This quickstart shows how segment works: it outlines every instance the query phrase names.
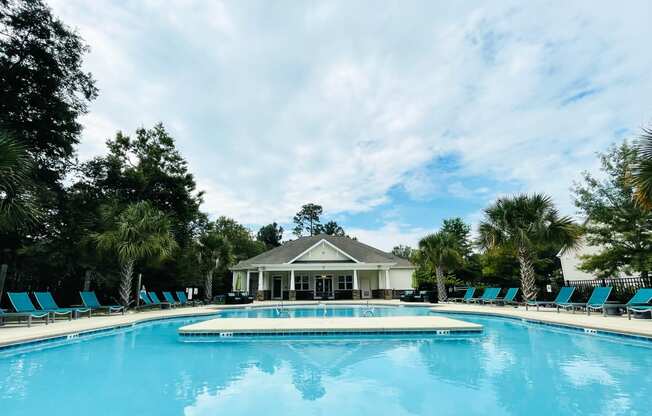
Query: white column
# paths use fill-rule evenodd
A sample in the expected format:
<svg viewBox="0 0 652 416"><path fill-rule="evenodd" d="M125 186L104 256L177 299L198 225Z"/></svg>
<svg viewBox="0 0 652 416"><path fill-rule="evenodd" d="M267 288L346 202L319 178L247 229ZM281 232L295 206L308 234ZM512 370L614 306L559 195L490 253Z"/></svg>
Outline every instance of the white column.
<svg viewBox="0 0 652 416"><path fill-rule="evenodd" d="M289 289L290 291L294 291L295 289L295 274L294 270L291 270L290 273L290 285Z"/></svg>
<svg viewBox="0 0 652 416"><path fill-rule="evenodd" d="M353 271L353 290L357 290L359 289L358 280L357 270L355 268Z"/></svg>
<svg viewBox="0 0 652 416"><path fill-rule="evenodd" d="M248 283L250 279L250 272L248 269L246 272L246 282L245 287L248 287Z"/></svg>
<svg viewBox="0 0 652 416"><path fill-rule="evenodd" d="M245 291L248 293L249 293L250 287L250 276L248 272L246 279L245 287Z"/></svg>
<svg viewBox="0 0 652 416"><path fill-rule="evenodd" d="M390 282L389 273L389 269L386 269L385 272L385 289L390 289Z"/></svg>
<svg viewBox="0 0 652 416"><path fill-rule="evenodd" d="M259 274L258 285L258 289L259 291L263 291L264 289L264 273L263 269L259 269L258 274Z"/></svg>
<svg viewBox="0 0 652 416"><path fill-rule="evenodd" d="M381 289L381 277L380 270L377 270L377 277L378 289Z"/></svg>

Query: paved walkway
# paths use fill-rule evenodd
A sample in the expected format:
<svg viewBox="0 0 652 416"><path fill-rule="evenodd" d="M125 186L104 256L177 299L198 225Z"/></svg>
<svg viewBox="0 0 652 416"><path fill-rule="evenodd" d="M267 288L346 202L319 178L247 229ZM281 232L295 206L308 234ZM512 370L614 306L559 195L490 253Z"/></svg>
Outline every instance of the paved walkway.
<svg viewBox="0 0 652 416"><path fill-rule="evenodd" d="M213 314L221 309L242 307L242 305L212 305L201 307L193 307L132 313L124 315L96 316L89 319L84 317L73 321L64 321L58 320L55 324L45 325L36 321L30 329L23 325L19 326L9 322L4 326L0 326L0 346L13 344L27 341L48 338L123 325L129 325L133 323L167 317ZM402 303L406 306L429 307L442 312L487 313L516 317L566 325L571 325L594 329L652 337L652 320L629 320L625 317L603 317L597 313L587 316L581 313L562 312L558 314L554 310L527 311L523 308L457 304L436 304ZM360 301L327 301L321 302L331 305L367 304L366 300ZM397 306L401 304L398 300L385 301L381 300L370 300L368 304L377 305L388 305ZM254 303L245 307L277 306L279 301L267 301ZM301 301L291 302L284 301L284 306L316 305L314 301L305 302Z"/></svg>

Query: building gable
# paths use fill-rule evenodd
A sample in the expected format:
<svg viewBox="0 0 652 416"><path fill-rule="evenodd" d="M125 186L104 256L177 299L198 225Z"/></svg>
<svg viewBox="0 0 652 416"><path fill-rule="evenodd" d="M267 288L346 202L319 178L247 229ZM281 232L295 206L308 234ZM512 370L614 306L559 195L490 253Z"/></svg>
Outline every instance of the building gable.
<svg viewBox="0 0 652 416"><path fill-rule="evenodd" d="M289 263L323 262L358 262L354 258L324 239L320 241L302 253Z"/></svg>

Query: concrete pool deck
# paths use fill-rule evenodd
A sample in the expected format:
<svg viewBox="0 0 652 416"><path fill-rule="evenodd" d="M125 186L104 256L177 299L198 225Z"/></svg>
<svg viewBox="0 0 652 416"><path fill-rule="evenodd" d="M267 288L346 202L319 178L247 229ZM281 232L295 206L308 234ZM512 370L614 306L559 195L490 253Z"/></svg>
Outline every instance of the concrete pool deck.
<svg viewBox="0 0 652 416"><path fill-rule="evenodd" d="M287 318L218 318L189 325L179 328L179 334L184 335L226 335L231 336L241 334L272 335L280 333L287 334L301 334L309 333L313 334L342 333L394 333L398 332L421 333L439 333L482 332L481 325L441 316L423 316L357 317Z"/></svg>
<svg viewBox="0 0 652 416"><path fill-rule="evenodd" d="M214 314L222 310L236 308L276 307L280 302L274 301L265 301L247 305L215 305L130 313L123 315L97 316L69 321L58 320L55 324L46 325L36 322L29 328L24 324L20 326L10 322L0 328L0 346L4 346L86 332L123 326L127 326L140 322L168 318ZM542 310L538 312L532 309L528 311L521 308L458 304L442 304L402 303L397 300L371 300L367 304L376 306L395 306L432 308L433 311L448 313L475 313L526 319L548 323L587 328L652 338L652 320L633 319L629 321L626 317L613 316L605 317L595 313L590 316L580 313L573 314L566 312L557 313L553 310ZM366 305L367 301L326 301L321 303L335 306L358 305ZM315 306L316 302L296 301L298 302L283 302L283 306Z"/></svg>

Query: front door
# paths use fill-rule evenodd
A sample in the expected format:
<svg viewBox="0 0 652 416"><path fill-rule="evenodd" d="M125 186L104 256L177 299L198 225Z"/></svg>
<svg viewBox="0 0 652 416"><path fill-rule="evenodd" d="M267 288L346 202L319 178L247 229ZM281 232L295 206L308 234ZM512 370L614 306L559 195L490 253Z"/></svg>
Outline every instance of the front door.
<svg viewBox="0 0 652 416"><path fill-rule="evenodd" d="M324 299L332 298L333 294L332 276L315 276L315 298Z"/></svg>
<svg viewBox="0 0 652 416"><path fill-rule="evenodd" d="M282 278L279 276L274 276L272 279L273 282L272 287L272 298L275 299L281 299L282 297Z"/></svg>
<svg viewBox="0 0 652 416"><path fill-rule="evenodd" d="M370 282L368 278L363 278L359 280L361 293L363 299L370 299L371 295Z"/></svg>

